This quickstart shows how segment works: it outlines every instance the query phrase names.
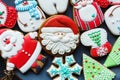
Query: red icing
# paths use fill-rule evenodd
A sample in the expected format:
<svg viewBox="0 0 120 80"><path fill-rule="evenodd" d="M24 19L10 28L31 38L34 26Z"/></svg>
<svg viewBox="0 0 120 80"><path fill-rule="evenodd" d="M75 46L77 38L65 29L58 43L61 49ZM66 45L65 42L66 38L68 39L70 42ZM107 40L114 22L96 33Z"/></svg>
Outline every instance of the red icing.
<svg viewBox="0 0 120 80"><path fill-rule="evenodd" d="M32 64L32 68L36 68L38 66L37 63L38 62L35 62Z"/></svg>
<svg viewBox="0 0 120 80"><path fill-rule="evenodd" d="M99 57L99 54L98 56L97 52L99 48L99 47L95 48L92 48L91 51L91 56L94 57ZM106 54L110 52L112 47L110 43L108 42L107 42L100 47L103 47L108 49L107 53L104 54Z"/></svg>
<svg viewBox="0 0 120 80"><path fill-rule="evenodd" d="M51 18L48 19L43 26L46 27L67 27L72 29L74 33L74 34L78 34L79 32L78 33L78 28L72 19L66 16L62 15L58 15L56 16L55 16Z"/></svg>
<svg viewBox="0 0 120 80"><path fill-rule="evenodd" d="M8 28L13 28L15 26L17 19L17 12L15 8L10 6L8 6L4 3L1 1L0 1L5 7L6 5L7 13L7 18L5 23L4 24L0 24L0 27L3 27L4 26Z"/></svg>
<svg viewBox="0 0 120 80"><path fill-rule="evenodd" d="M38 60L42 60L43 56L42 58L42 55L39 55L38 58Z"/></svg>
<svg viewBox="0 0 120 80"><path fill-rule="evenodd" d="M34 50L36 49L37 41L32 39L31 39L29 35L28 35L24 37L24 43L22 45L22 49L18 51L17 55L13 56L9 59L9 62L12 63L19 69L26 64L26 62L30 59L33 54ZM24 53L26 52L29 52L27 53L31 55L29 56L26 54ZM28 68L29 69L32 65L29 65ZM24 52L23 53L23 50L26 51ZM31 45L32 45L32 46L31 47Z"/></svg>
<svg viewBox="0 0 120 80"><path fill-rule="evenodd" d="M107 8L110 4L111 3L107 0L94 0L103 8Z"/></svg>

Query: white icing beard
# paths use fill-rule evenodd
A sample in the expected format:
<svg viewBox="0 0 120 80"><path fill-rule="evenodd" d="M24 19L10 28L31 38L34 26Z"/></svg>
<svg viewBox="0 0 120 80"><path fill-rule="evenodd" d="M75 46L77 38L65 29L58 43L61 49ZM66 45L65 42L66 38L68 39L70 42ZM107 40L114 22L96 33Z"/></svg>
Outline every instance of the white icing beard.
<svg viewBox="0 0 120 80"><path fill-rule="evenodd" d="M23 36L20 32L9 30L4 32L0 35L0 50L3 52L1 54L3 58L10 58L12 56L16 55L18 51L22 48L22 45L24 41ZM9 37L10 42L11 43L7 44L3 41L7 38L8 39Z"/></svg>
<svg viewBox="0 0 120 80"><path fill-rule="evenodd" d="M43 39L42 41L42 45L46 47L47 50L51 50L52 52L52 54L57 54L57 53L62 55L66 53L70 53L70 51L75 49L77 47L76 43L77 44L79 41L78 37L79 39L79 34L75 35L73 34L75 33L66 33L66 35L62 38L60 38L52 33L43 33L39 36Z"/></svg>
<svg viewBox="0 0 120 80"><path fill-rule="evenodd" d="M96 18L97 14L97 12L95 8L92 4L87 4L87 5L83 7L80 5L76 6L76 7L79 11L80 16L83 21L92 21Z"/></svg>
<svg viewBox="0 0 120 80"><path fill-rule="evenodd" d="M3 17L3 19L0 18L1 23L0 24L4 24L6 22L7 14L7 10L5 5L3 5L0 1L0 12L4 11L3 15L0 15L0 17Z"/></svg>

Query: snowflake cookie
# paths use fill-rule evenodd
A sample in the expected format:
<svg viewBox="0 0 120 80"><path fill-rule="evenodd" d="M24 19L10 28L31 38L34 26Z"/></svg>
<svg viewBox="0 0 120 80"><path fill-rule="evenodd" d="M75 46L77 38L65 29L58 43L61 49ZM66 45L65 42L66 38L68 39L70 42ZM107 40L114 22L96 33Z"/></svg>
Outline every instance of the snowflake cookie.
<svg viewBox="0 0 120 80"><path fill-rule="evenodd" d="M107 59L104 64L106 67L111 67L120 65L120 36L116 41L108 57L107 58Z"/></svg>
<svg viewBox="0 0 120 80"><path fill-rule="evenodd" d="M79 80L75 77L74 77L73 73L74 74L80 75L82 68L82 67L78 65L80 64L77 64L73 56L74 55L69 55L71 56L66 56L64 61L62 57L56 57L53 61L52 63L54 64L52 65L51 66L47 71L49 74L53 79L54 80L67 80L65 79L70 80Z"/></svg>
<svg viewBox="0 0 120 80"><path fill-rule="evenodd" d="M81 43L86 46L91 46L91 51L90 51L92 56L95 57L99 57L107 55L107 52L108 54L111 50L111 46L112 47L110 43L108 42L107 37L107 31L106 33L105 29L99 28L95 28L97 29L94 29L87 31L82 34L80 40L81 38Z"/></svg>
<svg viewBox="0 0 120 80"><path fill-rule="evenodd" d="M85 80L111 80L115 77L115 73L114 73L99 63L93 59L88 56L84 54L83 55L83 64L84 74Z"/></svg>

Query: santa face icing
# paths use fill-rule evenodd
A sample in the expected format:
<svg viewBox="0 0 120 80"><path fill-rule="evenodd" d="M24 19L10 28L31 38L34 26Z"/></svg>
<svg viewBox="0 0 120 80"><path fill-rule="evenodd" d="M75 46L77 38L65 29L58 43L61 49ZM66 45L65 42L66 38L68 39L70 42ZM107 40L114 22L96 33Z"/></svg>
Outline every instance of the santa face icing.
<svg viewBox="0 0 120 80"><path fill-rule="evenodd" d="M107 33L104 29L100 28L96 28L98 29L94 29L84 32L81 36L81 43L86 46L91 46L91 55L94 57L99 57L107 55L107 52L108 54L111 50L111 44L108 42L107 37Z"/></svg>
<svg viewBox="0 0 120 80"><path fill-rule="evenodd" d="M119 20L120 13L119 15L120 11L120 6L118 5L114 6L113 6L108 9L105 13L105 21L110 31L115 35L120 35L120 18Z"/></svg>
<svg viewBox="0 0 120 80"><path fill-rule="evenodd" d="M68 4L69 0L61 0L63 1L59 0L38 0L38 2L40 6L45 13L49 15L52 15L60 13L64 13L66 11Z"/></svg>
<svg viewBox="0 0 120 80"><path fill-rule="evenodd" d="M44 14L41 9L37 6L37 2L34 0L17 0L15 1L17 12L18 10L18 21L17 21L19 26L22 31L27 32L34 31L38 29L46 18Z"/></svg>
<svg viewBox="0 0 120 80"><path fill-rule="evenodd" d="M79 42L79 34L78 29L74 22L69 18L65 16L61 15L57 16L54 16L48 19L45 23L45 24L42 25L42 27L39 32L40 32L39 37L41 38L39 38L42 45L44 46L45 50L50 51L50 54L57 55L64 55L70 53L75 49L76 49L77 45Z"/></svg>
<svg viewBox="0 0 120 80"><path fill-rule="evenodd" d="M8 6L5 4L0 0L0 27L3 27L4 26L8 28L13 28L16 23L17 17L17 13L15 9L15 8Z"/></svg>
<svg viewBox="0 0 120 80"><path fill-rule="evenodd" d="M77 24L80 28L80 29L84 31L84 30L88 30L94 28L98 26L102 23L103 19L103 14L100 8L97 4L98 3L93 2L93 0L87 0L79 1L81 0L74 1L76 0L71 0L72 3L74 8L74 15L73 13L76 22Z"/></svg>

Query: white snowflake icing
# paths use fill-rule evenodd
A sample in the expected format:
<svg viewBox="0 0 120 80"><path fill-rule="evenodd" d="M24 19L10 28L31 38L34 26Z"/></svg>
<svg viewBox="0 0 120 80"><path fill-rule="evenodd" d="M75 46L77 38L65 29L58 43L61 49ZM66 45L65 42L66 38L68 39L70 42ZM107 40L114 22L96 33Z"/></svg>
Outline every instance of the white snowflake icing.
<svg viewBox="0 0 120 80"><path fill-rule="evenodd" d="M100 47L97 51L97 53L99 56L103 56L107 54L108 53L108 49L104 47Z"/></svg>

